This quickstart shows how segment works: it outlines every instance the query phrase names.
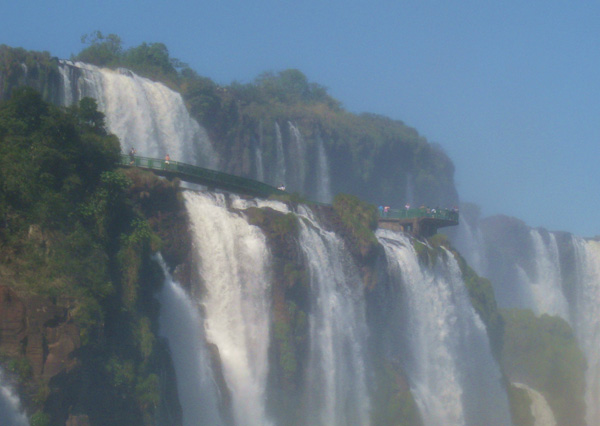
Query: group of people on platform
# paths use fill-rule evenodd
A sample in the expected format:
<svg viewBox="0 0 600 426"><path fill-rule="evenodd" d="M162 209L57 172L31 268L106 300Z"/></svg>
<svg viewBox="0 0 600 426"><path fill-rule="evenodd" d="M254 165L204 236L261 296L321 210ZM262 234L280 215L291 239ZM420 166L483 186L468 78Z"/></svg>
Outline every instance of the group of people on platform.
<svg viewBox="0 0 600 426"><path fill-rule="evenodd" d="M419 210L426 214L435 214L439 212L450 212L458 214L459 210L458 207L455 206L451 208L438 208L440 207L431 208L421 205L418 210ZM381 206L381 204L378 208L380 217L385 217L389 216L390 212L393 212L389 206ZM407 211L411 209L410 203L405 203L404 209Z"/></svg>
<svg viewBox="0 0 600 426"><path fill-rule="evenodd" d="M134 165L135 161L135 156L137 152L135 148L133 147L132 146L129 152L130 165ZM167 153L164 160L164 164L166 165L170 164L170 155Z"/></svg>

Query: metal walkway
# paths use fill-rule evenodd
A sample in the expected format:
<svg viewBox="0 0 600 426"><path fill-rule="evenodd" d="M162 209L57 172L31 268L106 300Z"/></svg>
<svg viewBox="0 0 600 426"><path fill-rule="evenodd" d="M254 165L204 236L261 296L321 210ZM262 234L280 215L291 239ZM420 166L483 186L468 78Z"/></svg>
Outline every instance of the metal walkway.
<svg viewBox="0 0 600 426"><path fill-rule="evenodd" d="M184 181L198 184L206 186L212 189L220 189L240 194L244 194L266 198L275 194L285 194L285 192L262 182L192 165L183 163L176 161L167 161L153 158L138 156L134 156L132 163L130 155L122 154L118 165L128 167L136 167L153 171L156 174L167 177L176 177Z"/></svg>

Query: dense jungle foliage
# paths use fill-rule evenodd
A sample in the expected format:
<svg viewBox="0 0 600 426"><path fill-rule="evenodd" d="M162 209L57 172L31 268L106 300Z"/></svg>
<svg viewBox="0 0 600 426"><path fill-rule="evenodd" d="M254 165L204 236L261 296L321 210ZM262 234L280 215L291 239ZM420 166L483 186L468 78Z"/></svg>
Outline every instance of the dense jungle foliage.
<svg viewBox="0 0 600 426"><path fill-rule="evenodd" d="M149 255L158 248L159 242L144 214L143 207L132 190L135 177L113 168L120 151L118 139L105 131L103 114L97 111L95 100L86 97L77 106L61 109L44 102L39 93L29 88L14 90L12 99L0 104L0 282L13 288L21 298L43 297L67 308L71 319L80 331L81 347L75 352L80 364L72 375L68 374L58 382L22 375L23 380L42 380L32 385L29 404L38 410L34 418L36 424L64 424L69 413L85 412L94 424L148 424L160 404L158 366L160 362L155 334L157 305L152 296L160 275ZM24 357L4 364L11 370L20 363L23 372L29 361Z"/></svg>

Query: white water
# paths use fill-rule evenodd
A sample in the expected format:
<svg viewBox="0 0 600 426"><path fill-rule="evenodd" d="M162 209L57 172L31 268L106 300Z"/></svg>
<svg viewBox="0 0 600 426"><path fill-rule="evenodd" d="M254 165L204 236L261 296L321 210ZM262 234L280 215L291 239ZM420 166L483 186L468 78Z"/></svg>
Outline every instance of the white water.
<svg viewBox="0 0 600 426"><path fill-rule="evenodd" d="M29 424L26 416L21 407L19 399L15 392L5 383L4 373L0 368L0 425L15 426L28 426Z"/></svg>
<svg viewBox="0 0 600 426"><path fill-rule="evenodd" d="M213 377L209 353L205 343L204 325L197 305L182 287L169 274L160 256L158 260L165 275L165 282L158 296L160 304L159 334L167 339L176 374L178 395L181 406L184 426L195 426L199 424L219 425L223 424L218 407L219 403L218 390Z"/></svg>
<svg viewBox="0 0 600 426"><path fill-rule="evenodd" d="M364 355L366 340L365 308L362 283L357 268L351 259L342 242L336 235L321 228L310 211L300 207L300 244L309 266L312 304L309 320L310 334L310 348L307 390L308 394L307 425L333 426L338 425L368 425L370 404L366 387L366 377Z"/></svg>
<svg viewBox="0 0 600 426"><path fill-rule="evenodd" d="M535 252L535 278L525 285L529 286L535 306L532 308L537 315L544 313L551 315L557 315L568 321L569 319L567 302L562 291L562 280L557 242L553 233L548 234L550 239L549 244L545 243L540 232L532 228L530 234Z"/></svg>
<svg viewBox="0 0 600 426"><path fill-rule="evenodd" d="M542 394L524 384L518 383L512 383L517 387L526 390L531 400L531 412L535 420L534 426L556 426L557 424L553 413L548 403Z"/></svg>
<svg viewBox="0 0 600 426"><path fill-rule="evenodd" d="M485 253L485 247L483 235L480 228L475 224L470 223L464 215L460 212L459 217L459 225L456 230L457 240L452 242L459 248L461 255L464 256L468 263L479 276L486 276L487 269L487 265Z"/></svg>
<svg viewBox="0 0 600 426"><path fill-rule="evenodd" d="M84 97L93 97L98 103L99 109L105 114L108 130L119 137L123 152L128 152L132 146L137 150L138 155L156 158L164 158L167 153L172 160L213 168L217 168L218 160L206 132L189 114L180 94L159 83L138 76L130 71L122 69L112 70L78 62L74 63L63 61L59 66L64 86L64 105L71 105Z"/></svg>
<svg viewBox="0 0 600 426"><path fill-rule="evenodd" d="M318 135L317 142L317 169L316 173L317 177L316 181L317 186L316 193L316 200L325 203L331 203L333 199L329 167L329 163L322 138Z"/></svg>
<svg viewBox="0 0 600 426"><path fill-rule="evenodd" d="M264 182L264 170L262 148L260 147L256 147L255 155L256 167L256 180L261 181L259 182Z"/></svg>
<svg viewBox="0 0 600 426"><path fill-rule="evenodd" d="M194 249L197 256L197 268L204 287L196 289L197 294L202 294L202 304L204 308L207 340L218 347L225 379L231 392L234 416L236 425L266 425L270 423L265 414L265 395L268 366L268 351L270 328L270 285L269 254L264 236L258 228L248 224L244 218L227 210L224 196L219 194L195 193L187 191L184 196L191 223Z"/></svg>
<svg viewBox="0 0 600 426"><path fill-rule="evenodd" d="M586 241L580 238L572 238L578 267L578 282L573 323L580 347L586 356L588 368L586 372L586 403L587 407L586 416L588 426L600 426L600 420L600 241Z"/></svg>
<svg viewBox="0 0 600 426"><path fill-rule="evenodd" d="M290 133L290 164L293 171L293 182L290 182L292 189L301 193L305 192L305 186L306 172L305 167L307 162L306 159L306 143L299 130L293 123L288 122Z"/></svg>
<svg viewBox="0 0 600 426"><path fill-rule="evenodd" d="M275 180L274 185L278 186L281 185L287 185L286 181L287 173L285 159L282 136L281 131L279 124L275 121L276 143L276 159L274 179Z"/></svg>
<svg viewBox="0 0 600 426"><path fill-rule="evenodd" d="M492 356L485 327L471 305L458 265L451 253L445 252L445 259L439 257L433 269L421 267L410 239L402 234L379 229L376 236L384 247L389 266L389 273L396 291L403 294L404 305L398 307L405 315L397 324L400 349L397 356L409 378L411 388L426 426L498 425L503 426L511 424L506 394L501 385L499 368Z"/></svg>

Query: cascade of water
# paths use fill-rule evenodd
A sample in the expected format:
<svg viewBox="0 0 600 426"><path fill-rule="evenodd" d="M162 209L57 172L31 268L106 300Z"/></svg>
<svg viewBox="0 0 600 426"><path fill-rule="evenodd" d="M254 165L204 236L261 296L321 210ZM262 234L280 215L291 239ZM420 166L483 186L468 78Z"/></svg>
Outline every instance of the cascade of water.
<svg viewBox="0 0 600 426"><path fill-rule="evenodd" d="M259 182L264 182L264 168L262 155L262 148L259 146L257 146L255 151L256 171L256 180L261 181Z"/></svg>
<svg viewBox="0 0 600 426"><path fill-rule="evenodd" d="M549 235L549 243L545 245L542 235L538 230L532 229L530 234L535 252L535 269L536 278L525 283L530 289L535 306L532 308L537 315L544 313L551 315L557 315L568 321L568 305L563 293L561 281L562 281L558 249L556 238L551 232Z"/></svg>
<svg viewBox="0 0 600 426"><path fill-rule="evenodd" d="M518 383L512 383L517 387L526 390L531 400L531 412L535 420L534 426L556 426L557 424L553 413L548 403L542 394L524 384Z"/></svg>
<svg viewBox="0 0 600 426"><path fill-rule="evenodd" d="M312 304L309 322L311 340L308 373L308 400L307 425L369 425L369 400L366 387L364 353L366 340L365 307L362 284L358 271L341 241L336 235L321 228L310 211L300 207L300 244L308 263L312 296Z"/></svg>
<svg viewBox="0 0 600 426"><path fill-rule="evenodd" d="M471 305L457 262L449 252L445 252L445 258L439 257L434 268L425 268L421 266L411 242L405 235L386 230L377 230L377 236L384 248L388 261L390 277L398 290L403 292L406 306L402 307L405 317L396 324L401 349L397 355L411 383L411 388L421 412L425 425L511 425L506 394L501 385L499 368L493 359L485 327Z"/></svg>
<svg viewBox="0 0 600 426"><path fill-rule="evenodd" d="M286 170L285 158L281 130L279 124L275 121L276 145L276 165L274 179L275 180L274 184L278 186L286 184L287 171Z"/></svg>
<svg viewBox="0 0 600 426"><path fill-rule="evenodd" d="M21 409L20 402L18 397L9 386L4 384L4 373L0 368L0 425L23 426L28 426L29 424L26 415Z"/></svg>
<svg viewBox="0 0 600 426"><path fill-rule="evenodd" d="M587 408L586 415L587 424L591 426L600 425L600 241L588 241L574 237L573 242L576 257L577 271L576 309L573 310L573 322L579 345L587 358L586 385L586 404Z"/></svg>
<svg viewBox="0 0 600 426"><path fill-rule="evenodd" d="M480 228L475 224L469 222L461 212L459 215L459 225L456 231L456 237L453 242L460 252L465 258L470 266L474 269L477 274L481 276L486 276L486 264L484 239Z"/></svg>
<svg viewBox="0 0 600 426"><path fill-rule="evenodd" d="M322 138L319 136L317 139L317 157L316 186L317 184L316 197L317 201L325 203L331 203L333 198L331 188L329 165Z"/></svg>
<svg viewBox="0 0 600 426"><path fill-rule="evenodd" d="M290 151L290 155L293 160L291 164L293 172L293 182L291 182L293 189L300 192L304 192L305 188L306 169L306 143L299 130L293 123L289 122L288 123L291 138Z"/></svg>
<svg viewBox="0 0 600 426"><path fill-rule="evenodd" d="M223 194L213 194L185 192L185 200L190 218L194 245L198 259L198 271L204 286L204 294L202 301L205 313L206 339L218 348L225 379L231 392L235 422L239 425L263 425L270 424L265 414L265 392L268 367L268 350L270 331L270 283L269 254L264 236L258 227L249 225L242 216L227 211Z"/></svg>
<svg viewBox="0 0 600 426"><path fill-rule="evenodd" d="M209 353L205 343L205 338L202 319L197 305L186 292L172 277L168 272L160 255L158 259L165 275L165 281L163 287L158 295L158 299L160 303L159 334L167 339L176 374L178 395L182 409L184 426L193 426L201 424L219 425L223 424L218 408L219 404L218 391L213 377Z"/></svg>
<svg viewBox="0 0 600 426"><path fill-rule="evenodd" d="M98 103L99 109L105 114L108 130L118 136L121 141L123 151L128 151L130 147L135 147L139 155L157 158L163 158L167 153L174 160L212 168L216 168L218 164L217 156L213 149L206 132L189 114L180 94L171 90L164 85L138 76L130 71L122 69L112 70L78 62L74 63L63 61L59 64L60 73L64 81L64 104L70 105L85 97L93 97Z"/></svg>

